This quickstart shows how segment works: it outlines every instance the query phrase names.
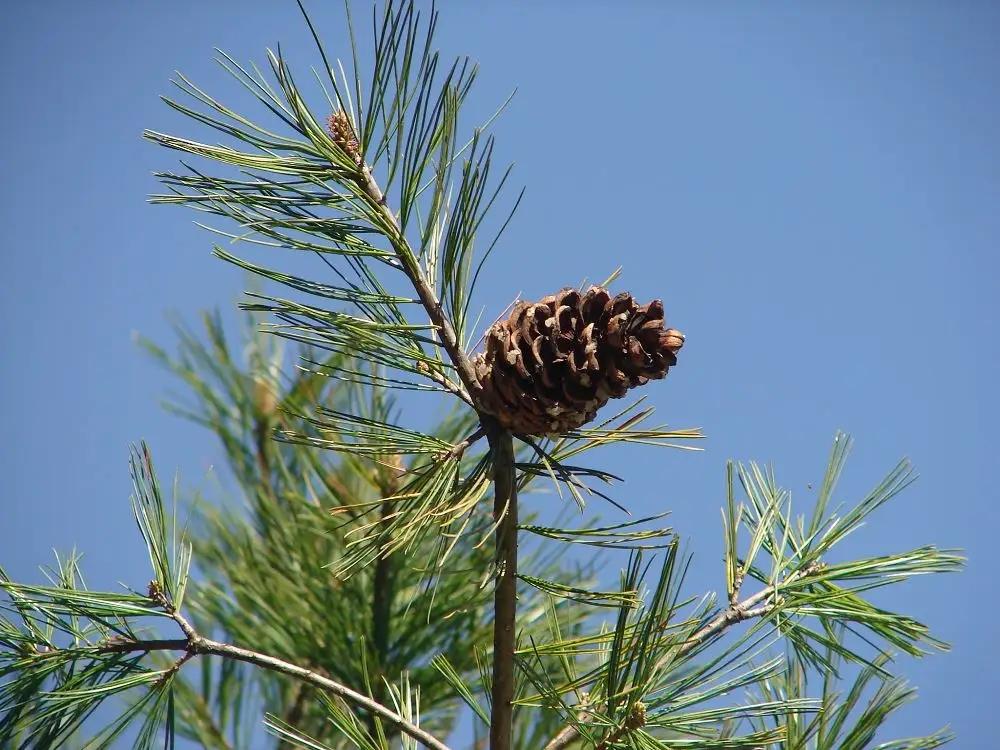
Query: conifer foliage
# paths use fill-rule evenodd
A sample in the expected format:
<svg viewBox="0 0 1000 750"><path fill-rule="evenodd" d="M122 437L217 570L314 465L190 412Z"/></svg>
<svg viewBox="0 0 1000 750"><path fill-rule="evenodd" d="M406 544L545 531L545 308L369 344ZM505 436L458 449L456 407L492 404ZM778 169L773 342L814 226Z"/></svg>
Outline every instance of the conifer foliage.
<svg viewBox="0 0 1000 750"><path fill-rule="evenodd" d="M322 36L302 9L319 61L309 86L301 86L281 51L268 51L266 71L220 52L219 63L254 102L251 112L232 108L180 74L166 104L187 117L204 138L147 131L147 140L182 154L182 168L157 174L164 188L152 201L197 209L206 228L241 247L239 254L216 245L215 255L257 278L242 305L251 326L237 347L228 342L220 316L206 316L202 334L178 326L178 352L142 343L191 393L168 406L218 436L236 497L212 497L178 510L164 495L145 444L132 450L132 511L149 552L150 570L123 572L131 588L109 593L87 589L76 554L59 557L43 585L16 582L0 571L0 747L174 747L178 737L211 750L236 750L259 742L261 721L277 747L322 750L471 747L505 750L933 748L949 741L947 730L908 740L884 740L879 727L913 692L891 672L897 658L945 648L922 622L876 606L871 592L918 575L958 571L960 555L928 545L849 559L833 549L911 482L911 468L903 461L858 501L842 499L836 487L851 441L838 433L815 504L800 508L768 468L731 462L723 484L721 541L720 596L690 591L684 579L690 559L661 515L633 520L610 492L619 478L587 461L605 445L691 450L701 433L658 425L634 389L667 375L686 339L665 323L664 304L609 290L616 278L490 313L482 330L475 296L521 196L505 192L511 171L494 167L493 118L468 131L461 113L478 71L467 58L448 63L433 46L437 12L400 0L373 10L371 53L362 53L348 10L344 28ZM434 392L452 411L431 430L406 422L408 391ZM580 522L561 522L533 514L530 493L553 487ZM616 586L595 573L611 560L624 563ZM567 564L566 544L585 550L595 566ZM590 507L597 500L613 520L597 521ZM330 55L322 37L335 38L339 56Z"/></svg>

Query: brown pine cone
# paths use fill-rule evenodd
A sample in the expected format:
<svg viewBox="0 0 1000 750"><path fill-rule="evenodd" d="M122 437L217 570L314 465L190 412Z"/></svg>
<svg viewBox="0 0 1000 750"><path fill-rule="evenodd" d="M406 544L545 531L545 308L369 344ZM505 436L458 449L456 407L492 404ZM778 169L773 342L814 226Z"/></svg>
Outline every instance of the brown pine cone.
<svg viewBox="0 0 1000 750"><path fill-rule="evenodd" d="M677 329L664 329L663 303L658 299L640 307L628 292L612 297L604 288L593 286L585 294L569 287L536 303L518 302L507 319L492 325L486 336L485 350L472 361L483 389L479 406L512 432L535 435L558 435L593 420L597 411L611 398L622 398L628 389L665 376L685 338Z"/></svg>

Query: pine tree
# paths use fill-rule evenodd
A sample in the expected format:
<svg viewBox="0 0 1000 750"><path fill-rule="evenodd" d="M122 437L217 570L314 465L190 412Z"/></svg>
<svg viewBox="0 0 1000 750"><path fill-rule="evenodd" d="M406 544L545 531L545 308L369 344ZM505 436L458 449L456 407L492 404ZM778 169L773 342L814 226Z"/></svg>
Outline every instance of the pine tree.
<svg viewBox="0 0 1000 750"><path fill-rule="evenodd" d="M0 570L0 747L173 747L177 736L212 750L247 748L262 718L277 747L380 750L423 747L445 750L462 717L473 723L471 747L496 749L934 748L951 739L946 731L887 743L876 735L887 716L914 695L891 671L895 658L946 648L920 621L875 607L866 593L922 574L958 571L959 554L929 546L845 561L831 550L912 481L904 461L855 504L834 503L851 440L838 433L814 507L800 509L769 468L729 463L722 509L724 596L692 594L683 581L689 558L661 516L614 523L597 521L589 506L617 478L581 461L601 446L632 443L690 449L701 433L656 426L641 398L615 405L683 363L684 334L667 326L664 304L609 290L616 280L560 291L537 302L516 301L478 336L471 314L482 271L519 201L503 194L511 169L493 170L493 120L465 134L459 117L477 72L468 59L446 64L433 46L435 21L404 0L374 12L373 60L365 64L352 32L349 65L331 59L305 13L317 45L319 105L297 84L282 54L268 51L269 74L222 55L219 62L260 104L256 113L238 113L182 76L175 81L184 98L165 102L226 141L222 146L148 130L146 138L198 162L158 176L165 188L153 202L190 206L223 223L212 231L265 248L274 261L261 262L215 247L215 254L267 285L247 295L248 333L237 349L229 345L219 315L206 315L203 335L179 326L176 355L146 340L146 349L181 379L194 399L168 406L218 436L241 503L212 498L180 514L164 497L145 444L132 449L133 511L150 557L150 580L116 593L87 590L76 555L58 558L46 586L15 582ZM584 522L548 522L522 510L519 500L549 484L571 500ZM452 411L429 431L407 425L401 405L412 390L434 392ZM603 587L597 568L566 563L564 545L627 556L617 587ZM279 248L316 261L316 279L281 271ZM107 702L115 720L95 726L94 711Z"/></svg>

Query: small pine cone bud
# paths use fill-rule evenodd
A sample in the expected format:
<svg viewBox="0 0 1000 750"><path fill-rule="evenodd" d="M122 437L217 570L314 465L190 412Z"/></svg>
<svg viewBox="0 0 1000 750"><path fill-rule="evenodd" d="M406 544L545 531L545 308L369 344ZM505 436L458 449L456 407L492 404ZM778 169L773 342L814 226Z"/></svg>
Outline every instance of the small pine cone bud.
<svg viewBox="0 0 1000 750"><path fill-rule="evenodd" d="M630 730L634 730L645 726L647 718L646 713L646 705L638 700L633 705L629 714L625 721L625 727Z"/></svg>
<svg viewBox="0 0 1000 750"><path fill-rule="evenodd" d="M342 149L348 157L352 159L358 167L362 162L360 147L355 135L350 119L345 111L341 110L330 115L327 122L328 131L334 143Z"/></svg>
<svg viewBox="0 0 1000 750"><path fill-rule="evenodd" d="M147 590L147 598L161 604L165 601L165 597L163 589L159 582L154 579L149 582Z"/></svg>
<svg viewBox="0 0 1000 750"><path fill-rule="evenodd" d="M515 432L534 435L559 435L593 420L597 412L610 398L622 398L629 389L664 377L686 339L677 329L664 329L663 303L656 299L641 307L628 292L612 297L604 288L593 286L584 293L567 288L536 303L518 302L507 319L494 324L486 334L485 350L474 358L473 365L483 390L478 407L496 417L503 426Z"/></svg>
<svg viewBox="0 0 1000 750"><path fill-rule="evenodd" d="M272 384L262 377L255 377L253 384L253 399L254 405L261 416L269 419L276 411L278 403L277 395Z"/></svg>

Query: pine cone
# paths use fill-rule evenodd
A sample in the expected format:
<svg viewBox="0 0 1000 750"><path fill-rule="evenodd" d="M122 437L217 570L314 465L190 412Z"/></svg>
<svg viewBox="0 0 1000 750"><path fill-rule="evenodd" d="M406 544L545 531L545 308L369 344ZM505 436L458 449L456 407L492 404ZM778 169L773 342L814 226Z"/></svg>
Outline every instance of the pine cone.
<svg viewBox="0 0 1000 750"><path fill-rule="evenodd" d="M492 415L508 430L530 435L558 435L595 419L596 413L610 398L622 398L628 389L665 376L670 366L676 364L676 354L685 341L679 330L663 328L663 303L658 299L640 307L628 292L613 297L603 288L594 286L584 293L568 288L535 303L519 302L506 320L494 324L487 333L484 352L475 357L473 363L483 389L478 407Z"/></svg>
<svg viewBox="0 0 1000 750"><path fill-rule="evenodd" d="M327 121L327 128L332 140L354 161L356 165L360 166L362 161L359 144L356 138L348 115L342 110L330 115Z"/></svg>

